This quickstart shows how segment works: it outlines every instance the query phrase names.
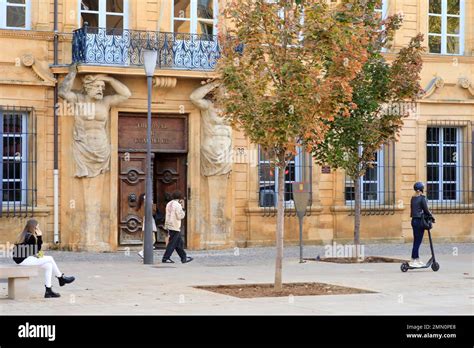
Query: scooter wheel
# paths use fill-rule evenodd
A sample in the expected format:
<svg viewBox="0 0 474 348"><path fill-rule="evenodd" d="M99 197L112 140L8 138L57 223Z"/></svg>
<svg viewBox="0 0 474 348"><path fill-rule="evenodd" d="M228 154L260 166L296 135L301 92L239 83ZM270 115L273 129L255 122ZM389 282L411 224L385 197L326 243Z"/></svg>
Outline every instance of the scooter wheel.
<svg viewBox="0 0 474 348"><path fill-rule="evenodd" d="M438 262L434 262L431 266L432 270L435 271L435 272L439 270L440 266Z"/></svg>
<svg viewBox="0 0 474 348"><path fill-rule="evenodd" d="M409 267L407 263L403 263L400 268L402 272L407 272L407 271Z"/></svg>

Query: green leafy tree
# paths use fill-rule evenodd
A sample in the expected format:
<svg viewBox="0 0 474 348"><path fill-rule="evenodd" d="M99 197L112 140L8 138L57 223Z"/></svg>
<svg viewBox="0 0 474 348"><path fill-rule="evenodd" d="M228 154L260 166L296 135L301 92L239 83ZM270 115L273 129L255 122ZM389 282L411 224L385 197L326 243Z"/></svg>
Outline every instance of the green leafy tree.
<svg viewBox="0 0 474 348"><path fill-rule="evenodd" d="M362 19L366 16L367 9L363 1L352 0L340 5L330 5L326 0L273 0L240 0L228 2L224 14L230 23L229 27L222 30L220 39L222 52L218 67L222 79L220 91L216 92L217 103L222 112L222 116L227 118L234 128L244 132L254 144L258 145L269 154L271 165L279 169L279 173L284 173L289 161L293 159L298 145L306 138L313 139L305 145L308 151L321 142L333 119L340 114L347 116L351 113L353 89L351 82L361 70L367 58L367 29ZM282 270L284 227L284 175L279 175L277 202L275 290L279 292L282 288Z"/></svg>
<svg viewBox="0 0 474 348"><path fill-rule="evenodd" d="M335 168L342 168L353 181L355 194L354 205L354 241L356 253L355 257L359 259L361 211L361 190L360 179L372 165L377 151L384 145L396 140L403 125L403 120L408 114L409 108L404 107L403 103L415 101L421 90L420 83L420 73L422 68L423 38L421 34L411 39L407 47L402 48L392 62L388 62L381 51L393 37L394 33L400 28L403 18L399 15L394 15L382 20L373 12L364 19L369 32L368 59L362 69L351 83L353 93L351 102L357 106L351 110L349 116L339 113L331 123L326 123L329 129L323 142L313 148L313 153L317 161L322 164L328 164ZM368 0L367 5L372 12L374 6L381 0Z"/></svg>

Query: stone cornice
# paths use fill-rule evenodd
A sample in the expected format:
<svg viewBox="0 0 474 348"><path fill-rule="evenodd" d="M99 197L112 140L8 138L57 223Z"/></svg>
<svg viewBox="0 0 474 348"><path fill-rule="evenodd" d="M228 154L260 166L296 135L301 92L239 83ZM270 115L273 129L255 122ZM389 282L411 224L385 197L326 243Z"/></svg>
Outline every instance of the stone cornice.
<svg viewBox="0 0 474 348"><path fill-rule="evenodd" d="M422 99L417 101L420 103L427 104L433 104L460 105L474 105L474 100L470 99L465 100L451 99L442 99L438 100L428 99Z"/></svg>
<svg viewBox="0 0 474 348"><path fill-rule="evenodd" d="M27 67L31 67L36 76L41 80L44 85L53 86L55 85L56 81L56 80L53 75L49 71L44 69L39 65L35 63L35 59L33 55L31 54L26 54L21 57L22 64Z"/></svg>
<svg viewBox="0 0 474 348"><path fill-rule="evenodd" d="M373 207L361 208L362 211L372 211L376 212L391 211L395 212L396 211L402 211L406 209L407 207L406 205L402 206L396 205L386 205L378 207ZM352 211L353 211L354 208L350 206L346 205L334 205L330 207L330 211L334 213L346 213Z"/></svg>
<svg viewBox="0 0 474 348"><path fill-rule="evenodd" d="M443 55L429 54L426 54L422 55L423 62L428 62L449 63L454 63L452 62L461 63L465 63L470 64L474 63L474 56L470 56L464 55L466 56L450 55Z"/></svg>
<svg viewBox="0 0 474 348"><path fill-rule="evenodd" d="M422 54L422 58L423 62L428 63L426 62L433 63L431 62L438 63L452 63L454 62L464 64L474 64L474 55L448 55L434 54L430 54L424 53L426 54ZM390 61L395 59L398 53L390 51L382 54L386 59Z"/></svg>
<svg viewBox="0 0 474 348"><path fill-rule="evenodd" d="M261 207L257 206L253 206L245 209L245 211L247 215L256 216L262 216L268 214L273 215L274 212L276 215L276 208L275 211L270 212L268 208ZM317 206L313 205L306 211L312 214L318 215L321 214L324 209L322 206ZM296 214L296 210L293 208L285 208L285 212L287 213L291 213Z"/></svg>
<svg viewBox="0 0 474 348"><path fill-rule="evenodd" d="M38 63L33 55L34 54L25 54L19 59L24 67L32 70L34 77L38 80L22 79L11 79L14 75L10 73L4 73L8 76L4 76L0 77L0 84L5 85L23 85L44 86L48 86L52 87L56 84L56 80L50 71L42 63ZM4 62L7 66L11 66L15 70L15 63Z"/></svg>
<svg viewBox="0 0 474 348"><path fill-rule="evenodd" d="M28 207L22 206L22 210L21 213L18 212L19 211L19 207L15 208L17 209L17 213L22 215L26 214L30 216L30 215L35 216L47 216L51 215L52 207L46 206L39 206L35 207L27 206ZM12 215L11 217L13 218L13 208L4 206L2 210L3 217L8 218L10 213Z"/></svg>
<svg viewBox="0 0 474 348"><path fill-rule="evenodd" d="M442 89L445 85L450 86L458 86L464 89L467 89L471 96L474 97L474 86L469 78L465 77L459 78L457 83L446 83L440 76L435 76L424 90L424 92L420 95L419 102L426 103L442 103L451 104L455 103L458 104L470 104L474 103L473 99L429 99L438 89Z"/></svg>
<svg viewBox="0 0 474 348"><path fill-rule="evenodd" d="M124 75L137 76L145 76L144 68L138 67L114 66L96 65L88 65L78 64L77 69L78 73L99 74ZM220 75L214 71L183 70L175 70L157 69L154 73L154 78L160 77L161 78L178 78L205 79L216 78ZM51 71L56 74L67 74L69 68L67 64L63 66L52 66ZM160 85L163 83L167 84L172 82L170 80L166 81L161 79Z"/></svg>
<svg viewBox="0 0 474 348"><path fill-rule="evenodd" d="M50 41L54 39L54 32L48 31L43 31L21 30L14 30L0 29L0 38L11 38L15 39L36 40L46 40ZM59 33L58 36L59 41L72 41L72 33Z"/></svg>
<svg viewBox="0 0 474 348"><path fill-rule="evenodd" d="M177 78L175 77L154 77L153 80L153 86L156 88L175 88L177 84Z"/></svg>

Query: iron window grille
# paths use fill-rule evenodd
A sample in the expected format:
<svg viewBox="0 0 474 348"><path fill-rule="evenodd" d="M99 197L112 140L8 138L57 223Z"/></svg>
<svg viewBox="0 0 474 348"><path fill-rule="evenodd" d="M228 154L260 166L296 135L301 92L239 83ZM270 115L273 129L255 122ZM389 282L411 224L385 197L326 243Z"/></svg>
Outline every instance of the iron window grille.
<svg viewBox="0 0 474 348"><path fill-rule="evenodd" d="M426 195L431 209L438 213L474 213L474 169L473 164L474 160L473 147L474 135L468 126L468 123L458 122L438 122L428 124L426 135L426 176L427 180Z"/></svg>
<svg viewBox="0 0 474 348"><path fill-rule="evenodd" d="M36 185L37 181L36 162L37 155L36 132L36 120L33 108L20 108L16 107L0 106L0 139L2 143L0 147L0 173L1 177L0 194L0 217L23 217L32 216L34 208L37 202L37 189Z"/></svg>
<svg viewBox="0 0 474 348"><path fill-rule="evenodd" d="M286 216L295 216L296 212L294 207L292 182L309 182L310 199L306 215L308 216L311 214L310 209L312 205L312 158L310 154L305 152L303 148L298 148L296 156L290 161L286 168L284 173L285 177L284 194L284 207ZM279 169L274 167L271 163L269 154L259 147L258 176L259 174L259 189L258 193L259 201L259 205L263 211L263 216L275 216L279 190L278 183Z"/></svg>
<svg viewBox="0 0 474 348"><path fill-rule="evenodd" d="M375 157L363 177L359 178L360 182L361 203L362 215L383 215L394 214L395 210L395 144L391 143L382 146L380 150L375 153ZM345 187L344 194L346 205L351 208L350 215L354 215L355 201L355 185L353 179L345 175Z"/></svg>

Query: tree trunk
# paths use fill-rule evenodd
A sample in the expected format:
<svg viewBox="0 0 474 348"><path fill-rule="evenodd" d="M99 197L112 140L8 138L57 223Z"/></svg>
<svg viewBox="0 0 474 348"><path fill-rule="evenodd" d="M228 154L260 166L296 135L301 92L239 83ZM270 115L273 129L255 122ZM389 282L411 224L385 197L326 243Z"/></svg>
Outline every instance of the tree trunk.
<svg viewBox="0 0 474 348"><path fill-rule="evenodd" d="M277 212L276 237L276 257L275 272L275 276L274 291L282 291L282 271L283 249L284 227L284 202L285 180L285 165L283 168L279 167L278 178L278 189Z"/></svg>
<svg viewBox="0 0 474 348"><path fill-rule="evenodd" d="M360 177L358 177L353 179L354 181L355 198L354 215L354 241L355 255L356 261L359 261L360 241L360 235L361 213L361 194Z"/></svg>

